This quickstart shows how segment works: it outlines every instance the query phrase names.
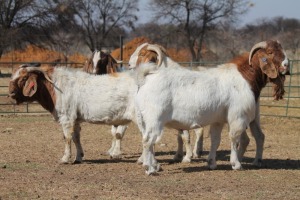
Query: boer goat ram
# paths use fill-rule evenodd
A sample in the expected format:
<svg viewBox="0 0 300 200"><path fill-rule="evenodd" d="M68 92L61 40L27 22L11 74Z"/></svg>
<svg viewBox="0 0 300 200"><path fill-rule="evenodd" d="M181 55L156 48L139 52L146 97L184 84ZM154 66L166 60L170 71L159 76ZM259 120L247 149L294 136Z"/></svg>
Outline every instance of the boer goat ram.
<svg viewBox="0 0 300 200"><path fill-rule="evenodd" d="M125 125L135 119L134 96L137 90L136 84L129 72L119 73L113 76L107 75L95 76L79 70L63 68L65 67L56 68L48 66L46 67L32 67L25 65L21 65L13 74L9 86L9 96L17 103L37 101L47 110L51 113L58 122L62 125L65 142L65 149L64 154L61 160L62 163L69 163L71 156L71 142L72 138L77 151L74 163L80 163L84 155L80 140L80 123L83 121L93 123L113 125Z"/></svg>
<svg viewBox="0 0 300 200"><path fill-rule="evenodd" d="M156 63L158 67L171 68L176 68L181 66L170 58L167 54L166 50L162 46L155 44L144 43L139 46L131 56L129 62L129 69L133 69L139 66L143 63ZM197 158L201 156L203 149L203 128L199 128L194 130L196 135L195 145L193 151L191 145L189 132L186 130L178 130L178 135L177 139L178 143L178 148L176 153L173 159L176 161L191 162L192 155ZM183 142L185 144L186 154L183 158ZM139 160L141 162L142 158Z"/></svg>
<svg viewBox="0 0 300 200"><path fill-rule="evenodd" d="M122 62L123 61L118 61L114 59L111 55L98 50L95 50L92 54L91 56L86 62L83 68L83 71L87 72L87 73L99 75L103 74L107 74L116 73L117 71L117 64ZM111 133L113 137L111 148L108 150L108 154L109 154L111 158L115 158L117 159L121 158L121 141L124 135L127 128L127 125L123 126L119 126L113 125L111 129Z"/></svg>
<svg viewBox="0 0 300 200"><path fill-rule="evenodd" d="M137 69L140 71L136 78L138 86L138 92L135 98L137 122L139 128L143 135L143 165L147 168L146 173L151 174L158 172L160 168L159 163L155 160L153 145L161 138L164 126L177 129L189 130L210 125L211 147L208 159L208 165L210 169L216 169L216 152L220 142L221 133L224 123L229 123L229 133L231 140L231 149L230 162L233 169L241 169L241 149L246 147L237 147L244 145L241 141L242 134L246 129L256 118L257 112L257 105L262 88L270 81L274 84L274 95L275 99L281 99L284 94L284 83L285 75L288 71L288 60L284 51L280 43L276 41L268 41L255 44L249 54L244 55L235 59L230 63L221 65L216 68L196 72L182 68L159 68L154 64L145 64Z"/></svg>

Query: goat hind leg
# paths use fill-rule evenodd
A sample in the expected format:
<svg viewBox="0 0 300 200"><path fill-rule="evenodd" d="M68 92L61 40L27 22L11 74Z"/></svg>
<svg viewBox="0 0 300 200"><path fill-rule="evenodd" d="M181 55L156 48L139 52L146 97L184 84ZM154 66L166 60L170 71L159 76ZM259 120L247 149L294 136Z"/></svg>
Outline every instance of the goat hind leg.
<svg viewBox="0 0 300 200"><path fill-rule="evenodd" d="M191 161L192 155L193 157L192 149L190 141L190 136L189 131L185 130L184 129L182 136L181 134L183 142L185 146L186 152L186 154L182 160L183 163L190 163Z"/></svg>
<svg viewBox="0 0 300 200"><path fill-rule="evenodd" d="M82 162L82 158L84 157L83 149L80 141L80 134L81 128L79 123L76 123L74 127L74 133L72 137L74 143L76 148L76 157L73 163L76 164L76 163L80 163Z"/></svg>
<svg viewBox="0 0 300 200"><path fill-rule="evenodd" d="M177 141L178 146L177 147L177 151L173 158L173 161L176 162L181 162L183 158L183 143L182 134L184 134L184 132L182 130L178 130Z"/></svg>
<svg viewBox="0 0 300 200"><path fill-rule="evenodd" d="M253 165L258 166L256 167L260 167L262 166L262 162L263 148L264 144L265 136L261 129L260 125L258 121L254 120L254 121L250 123L250 127L251 131L252 134L255 139L256 145L256 152L255 161L254 159Z"/></svg>
<svg viewBox="0 0 300 200"><path fill-rule="evenodd" d="M247 131L243 131L243 133L242 133L238 147L238 157L241 162L242 160L242 159L244 155L244 154L246 151L247 147L249 144L250 140L246 132Z"/></svg>
<svg viewBox="0 0 300 200"><path fill-rule="evenodd" d="M113 139L112 146L108 152L111 158L118 159L122 158L121 157L121 141L124 135L127 128L127 126L112 126L112 131Z"/></svg>
<svg viewBox="0 0 300 200"><path fill-rule="evenodd" d="M203 128L199 128L194 130L196 136L195 145L193 151L193 157L196 158L200 158L203 152L203 132L204 132Z"/></svg>

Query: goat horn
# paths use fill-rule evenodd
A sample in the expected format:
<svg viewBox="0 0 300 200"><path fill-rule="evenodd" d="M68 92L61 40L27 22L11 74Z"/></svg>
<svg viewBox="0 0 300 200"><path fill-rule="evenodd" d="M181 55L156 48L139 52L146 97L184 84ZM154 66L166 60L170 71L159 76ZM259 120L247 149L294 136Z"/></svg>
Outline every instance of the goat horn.
<svg viewBox="0 0 300 200"><path fill-rule="evenodd" d="M254 45L251 50L249 56L249 65L251 65L251 60L253 56L252 54L254 54L254 52L258 49L262 48L266 48L267 44L267 42L265 41L261 42L260 42Z"/></svg>
<svg viewBox="0 0 300 200"><path fill-rule="evenodd" d="M147 48L147 50L151 50L157 53L158 57L158 65L157 63L158 67L162 64L163 51L160 46L156 45L153 45L149 44Z"/></svg>
<svg viewBox="0 0 300 200"><path fill-rule="evenodd" d="M118 63L116 64L122 64L124 62L121 60L116 60L116 59L114 60Z"/></svg>
<svg viewBox="0 0 300 200"><path fill-rule="evenodd" d="M39 68L35 67L26 67L25 70L26 68L27 72L35 71L39 71L39 72L43 73L44 77L45 75L46 81L47 79L50 83L54 84L54 83L46 73L46 72Z"/></svg>

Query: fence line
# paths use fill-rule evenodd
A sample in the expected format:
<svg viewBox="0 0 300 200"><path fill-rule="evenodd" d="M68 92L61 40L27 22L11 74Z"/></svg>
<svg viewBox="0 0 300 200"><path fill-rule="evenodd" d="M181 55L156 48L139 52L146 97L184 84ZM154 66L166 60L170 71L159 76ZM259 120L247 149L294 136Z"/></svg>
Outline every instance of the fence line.
<svg viewBox="0 0 300 200"><path fill-rule="evenodd" d="M284 100L274 101L272 95L272 84L268 83L266 87L262 90L260 100L260 105L261 115L268 116L293 117L300 118L300 60L290 60L290 75L286 75L285 86L285 91ZM39 104L35 102L31 103L25 103L21 105L14 105L6 98L8 91L8 84L9 78L14 67L22 63L12 62L0 62L0 70L3 65L8 65L12 67L6 68L4 73L0 74L0 114L22 114L20 113L36 114L47 113ZM185 63L179 63L185 66L197 70L197 66L208 67L215 66L219 63L199 63L187 62ZM74 66L74 63L61 63L65 66ZM82 63L75 63L77 67L78 66L82 66ZM50 63L41 63L44 64L52 64Z"/></svg>

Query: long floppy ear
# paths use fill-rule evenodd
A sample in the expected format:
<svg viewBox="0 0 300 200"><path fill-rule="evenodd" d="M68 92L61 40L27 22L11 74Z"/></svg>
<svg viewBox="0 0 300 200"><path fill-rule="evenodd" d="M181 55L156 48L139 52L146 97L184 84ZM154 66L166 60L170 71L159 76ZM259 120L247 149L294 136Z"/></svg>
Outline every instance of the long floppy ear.
<svg viewBox="0 0 300 200"><path fill-rule="evenodd" d="M37 90L37 86L36 77L34 76L30 76L26 82L23 89L23 95L26 96L32 97L36 92Z"/></svg>
<svg viewBox="0 0 300 200"><path fill-rule="evenodd" d="M274 79L275 78L278 76L278 73L276 68L272 61L269 61L269 60L266 53L262 53L258 54L258 56L260 67L263 72L264 73L270 78Z"/></svg>
<svg viewBox="0 0 300 200"><path fill-rule="evenodd" d="M116 66L117 62L111 55L106 56L108 57L107 69L107 73L113 73L117 72Z"/></svg>

